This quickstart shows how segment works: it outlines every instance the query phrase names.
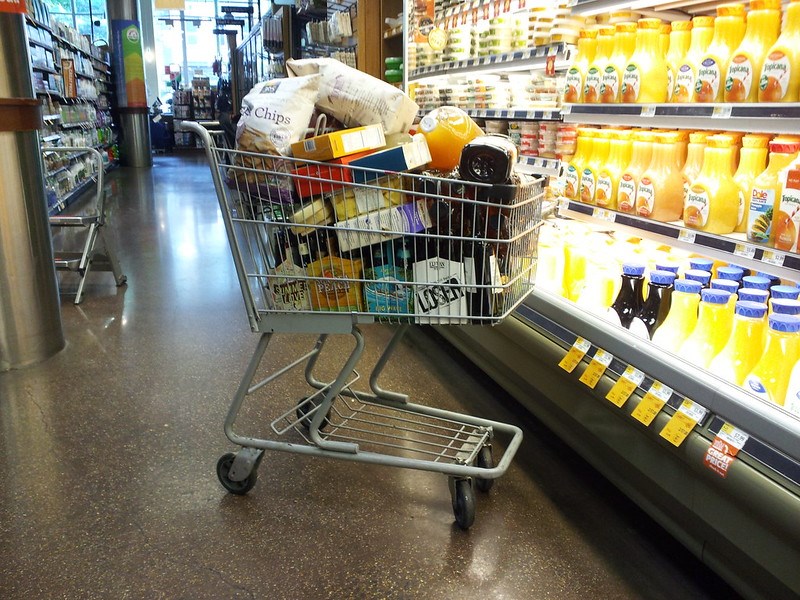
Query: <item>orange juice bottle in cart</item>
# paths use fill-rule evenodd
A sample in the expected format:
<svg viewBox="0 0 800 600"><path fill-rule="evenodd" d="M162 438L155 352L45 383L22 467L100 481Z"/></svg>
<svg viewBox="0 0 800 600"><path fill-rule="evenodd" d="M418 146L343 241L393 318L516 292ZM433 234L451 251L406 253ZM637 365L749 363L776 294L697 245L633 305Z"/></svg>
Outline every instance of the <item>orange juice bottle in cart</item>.
<svg viewBox="0 0 800 600"><path fill-rule="evenodd" d="M667 101L671 101L674 92L676 73L689 50L691 39L692 21L674 21L671 25L671 30L669 40L669 49L667 55L668 78Z"/></svg>
<svg viewBox="0 0 800 600"><path fill-rule="evenodd" d="M655 134L647 131L635 131L632 136L632 153L630 163L623 171L618 185L617 200L617 210L631 214L635 212L637 187L642 174L648 167L652 157L653 143Z"/></svg>
<svg viewBox="0 0 800 600"><path fill-rule="evenodd" d="M577 47L577 55L574 63L567 73L565 80L565 85L563 97L563 103L578 103L583 101L583 93L586 75L590 62L594 59L597 43L598 30L595 28L588 28L580 31Z"/></svg>
<svg viewBox="0 0 800 600"><path fill-rule="evenodd" d="M583 96L584 103L599 103L600 101L603 74L609 63L614 47L614 42L615 26L600 26L598 32L596 50L594 58L591 62L586 73Z"/></svg>
<svg viewBox="0 0 800 600"><path fill-rule="evenodd" d="M621 99L622 103L662 103L666 101L668 79L666 57L661 52L661 45L660 40L662 23L660 19L639 19L638 24L636 47L623 76Z"/></svg>
<svg viewBox="0 0 800 600"><path fill-rule="evenodd" d="M614 47L608 64L605 69L600 92L601 103L614 103L619 102L620 90L623 74L635 49L637 24L629 22L622 22L615 25Z"/></svg>
<svg viewBox="0 0 800 600"><path fill-rule="evenodd" d="M676 149L679 135L673 132L660 132L655 134L655 141L653 145L652 156L649 166L642 174L637 187L636 198L636 214L661 221L672 221L680 219L683 208L683 188L678 161L679 155Z"/></svg>
<svg viewBox="0 0 800 600"><path fill-rule="evenodd" d="M728 64L732 54L740 44L744 36L745 30L745 7L741 4L725 4L717 7L717 16L714 26L714 37L706 52L702 56L697 69L697 77L694 88L694 102L721 102L723 98Z"/></svg>
<svg viewBox="0 0 800 600"><path fill-rule="evenodd" d="M726 135L712 135L707 138L707 146L704 153L703 167L699 175L690 186L683 213L684 224L688 227L716 234L725 234L733 232L736 227L738 218L738 188L731 174L732 138Z"/></svg>
<svg viewBox="0 0 800 600"><path fill-rule="evenodd" d="M800 98L800 0L792 0L786 10L784 28L779 38L768 51L761 71L758 100L762 102L797 102Z"/></svg>
<svg viewBox="0 0 800 600"><path fill-rule="evenodd" d="M672 101L680 103L692 102L698 66L703 55L706 51L714 36L714 17L706 16L697 16L692 19L692 26L689 49L685 56L679 61L675 71L675 77Z"/></svg>
<svg viewBox="0 0 800 600"><path fill-rule="evenodd" d="M442 171L451 171L458 166L462 150L466 144L483 133L482 129L476 124L466 112L459 108L451 106L443 106L433 110L423 117L419 124L419 130L425 137L432 159L428 165L430 169Z"/></svg>

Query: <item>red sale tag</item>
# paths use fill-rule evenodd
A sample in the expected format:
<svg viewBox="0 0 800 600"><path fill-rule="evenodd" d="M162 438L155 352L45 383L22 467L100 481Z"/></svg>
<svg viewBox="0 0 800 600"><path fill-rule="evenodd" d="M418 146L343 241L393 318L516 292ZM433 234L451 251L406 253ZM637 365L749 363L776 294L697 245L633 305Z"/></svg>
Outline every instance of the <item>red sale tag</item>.
<svg viewBox="0 0 800 600"><path fill-rule="evenodd" d="M739 451L739 449L724 441L720 437L716 437L707 451L703 461L706 466L723 478L726 478L730 467Z"/></svg>
<svg viewBox="0 0 800 600"><path fill-rule="evenodd" d="M551 55L546 58L545 72L547 76L555 76L555 63L556 55Z"/></svg>
<svg viewBox="0 0 800 600"><path fill-rule="evenodd" d="M0 12L9 13L16 13L23 14L27 12L25 0L0 0Z"/></svg>

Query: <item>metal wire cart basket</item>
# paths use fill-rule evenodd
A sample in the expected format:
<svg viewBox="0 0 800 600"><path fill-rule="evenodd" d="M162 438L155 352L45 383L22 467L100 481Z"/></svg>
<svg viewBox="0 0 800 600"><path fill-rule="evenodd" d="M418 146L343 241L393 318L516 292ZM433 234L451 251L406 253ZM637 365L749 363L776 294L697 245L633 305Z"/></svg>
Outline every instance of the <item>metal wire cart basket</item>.
<svg viewBox="0 0 800 600"><path fill-rule="evenodd" d="M485 491L506 471L523 438L521 430L515 426L411 403L406 395L383 389L377 380L410 324L461 325L495 325L511 314L533 288L544 180L527 176L505 185L490 185L409 173L397 173L239 151L218 147L203 127L186 123L205 145L251 328L261 336L235 395L225 422L225 435L242 449L222 456L216 468L221 483L230 493L245 494L254 486L264 449L438 472L448 475L456 523L465 530L474 523L476 488ZM268 438L247 437L233 431L245 398L302 366L309 392L299 400L291 398L270 417ZM261 378L257 373L273 333L319 333L314 349ZM371 323L397 324L395 332L368 378L369 392L353 388L360 376L355 370L365 347L360 325ZM330 333L352 335L356 344L333 381L321 381L313 371ZM497 432L508 442L500 460L494 464L491 441Z"/></svg>

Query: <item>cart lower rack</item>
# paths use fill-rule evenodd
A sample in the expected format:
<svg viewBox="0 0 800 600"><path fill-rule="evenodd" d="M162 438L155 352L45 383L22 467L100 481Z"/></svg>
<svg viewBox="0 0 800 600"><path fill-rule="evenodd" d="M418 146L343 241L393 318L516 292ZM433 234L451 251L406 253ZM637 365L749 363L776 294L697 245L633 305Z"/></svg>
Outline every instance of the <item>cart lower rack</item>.
<svg viewBox="0 0 800 600"><path fill-rule="evenodd" d="M522 430L512 425L412 403L405 394L383 389L378 379L411 324L460 325L495 325L508 317L533 289L543 193L542 178L527 178L502 185L487 185L424 174L396 173L219 148L206 130L194 123L183 126L197 134L205 146L251 329L261 337L235 394L225 422L225 435L241 450L221 456L216 469L221 483L230 493L245 494L254 486L265 449L436 472L447 474L455 517L460 528L468 529L475 519L475 488L485 491L507 470L521 442ZM302 369L308 392L274 405L266 437L249 437L233 431L245 399L267 391L269 385ZM311 351L262 376L264 354L275 333L314 333L320 335ZM360 326L372 323L397 325L392 338L366 380L368 391L357 390L358 364L366 345ZM353 346L334 379L325 382L315 375L316 364L331 334L352 335ZM496 465L492 453L492 442L499 433L506 448Z"/></svg>

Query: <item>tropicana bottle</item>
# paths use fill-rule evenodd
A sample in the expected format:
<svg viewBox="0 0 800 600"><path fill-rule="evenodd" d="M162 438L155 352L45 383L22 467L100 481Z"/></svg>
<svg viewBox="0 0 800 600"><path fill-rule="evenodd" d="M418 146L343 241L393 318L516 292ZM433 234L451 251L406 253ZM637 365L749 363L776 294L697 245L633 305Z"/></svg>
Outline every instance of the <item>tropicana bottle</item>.
<svg viewBox="0 0 800 600"><path fill-rule="evenodd" d="M621 99L623 103L661 103L665 102L667 95L668 76L665 55L661 53L661 47L660 40L662 23L660 19L639 19L638 24L636 47L623 76Z"/></svg>
<svg viewBox="0 0 800 600"><path fill-rule="evenodd" d="M679 103L692 102L698 66L714 36L714 17L708 16L696 16L692 20L691 40L689 50L680 62L676 70L672 101Z"/></svg>
<svg viewBox="0 0 800 600"><path fill-rule="evenodd" d="M598 30L596 50L594 58L590 63L586 74L583 95L583 102L588 103L599 103L601 99L601 94L602 80L605 70L609 63L614 47L614 42L615 26L601 26Z"/></svg>
<svg viewBox="0 0 800 600"><path fill-rule="evenodd" d="M694 90L694 102L721 102L723 98L728 64L731 56L743 39L746 27L745 22L745 7L741 4L734 3L717 6L717 15L714 26L714 37L706 52L702 56L698 67Z"/></svg>
<svg viewBox="0 0 800 600"><path fill-rule="evenodd" d="M690 132L687 156L682 172L684 203L688 196L689 188L701 171L703 164L704 153L706 148L707 138L711 135L708 131Z"/></svg>
<svg viewBox="0 0 800 600"><path fill-rule="evenodd" d="M588 28L580 31L575 62L569 70L565 79L565 85L563 99L564 103L578 103L583 101L583 93L586 75L590 63L594 58L596 50L598 32L597 28Z"/></svg>
<svg viewBox="0 0 800 600"><path fill-rule="evenodd" d="M576 143L576 151L565 170L565 187L564 196L572 200L580 200L580 190L581 178L586 161L589 159L592 153L594 137L597 130L593 128L583 127L579 127Z"/></svg>
<svg viewBox="0 0 800 600"><path fill-rule="evenodd" d="M725 135L712 135L707 138L707 145L704 155L703 168L691 186L685 204L683 216L685 226L714 234L725 234L733 232L737 225L738 213L738 187L732 177L730 167L731 163L732 141L730 137Z"/></svg>
<svg viewBox="0 0 800 600"><path fill-rule="evenodd" d="M592 154L585 164L581 178L580 195L580 200L587 204L594 204L597 179L601 168L605 163L608 157L610 144L611 131L601 129L596 132L593 144Z"/></svg>
<svg viewBox="0 0 800 600"><path fill-rule="evenodd" d="M800 0L792 0L786 10L784 28L780 36L767 52L759 81L759 102L797 102L800 98Z"/></svg>
<svg viewBox="0 0 800 600"><path fill-rule="evenodd" d="M671 25L671 30L669 40L669 50L667 54L668 79L667 96L667 101L671 101L675 86L676 74L689 49L691 40L692 21L673 21Z"/></svg>
<svg viewBox="0 0 800 600"><path fill-rule="evenodd" d="M781 14L781 0L751 0L749 13L747 15L747 26L745 36L729 64L725 83L724 102L758 102L759 78L768 50L775 42L780 34Z"/></svg>
<svg viewBox="0 0 800 600"><path fill-rule="evenodd" d="M620 88L624 72L635 49L636 41L637 23L623 22L615 24L614 48L607 66L603 75L603 82L601 86L600 97L602 103L615 103L620 101Z"/></svg>
<svg viewBox="0 0 800 600"><path fill-rule="evenodd" d="M624 169L618 185L617 200L617 210L631 214L635 213L636 203L636 191L642 174L649 166L652 156L652 147L655 134L647 131L637 131L632 134L632 151L630 163Z"/></svg>
<svg viewBox="0 0 800 600"><path fill-rule="evenodd" d="M617 195L622 172L630 162L632 151L631 131L625 130L614 130L611 138L608 159L601 167L597 180L595 194L595 204L600 207L617 210Z"/></svg>
<svg viewBox="0 0 800 600"><path fill-rule="evenodd" d="M754 179L750 193L750 203L747 215L747 241L765 244L772 238L773 213L776 208L776 201L780 198L781 188L779 177L780 171L787 167L797 156L800 149L800 143L788 140L779 136L771 141L769 145L769 160L767 168Z"/></svg>
<svg viewBox="0 0 800 600"><path fill-rule="evenodd" d="M678 162L678 153L674 149L679 137L673 132L661 132L655 134L655 141L649 166L643 173L638 183L636 197L636 213L640 216L651 218L655 220L668 222L680 219L683 209L683 189Z"/></svg>
<svg viewBox="0 0 800 600"><path fill-rule="evenodd" d="M733 178L739 189L739 204L738 221L735 232L745 232L747 228L747 220L750 204L750 193L753 182L758 175L763 172L766 166L770 136L758 134L751 134L743 137L738 168Z"/></svg>

